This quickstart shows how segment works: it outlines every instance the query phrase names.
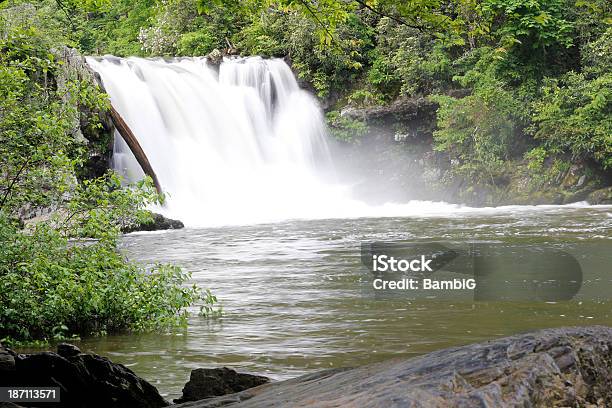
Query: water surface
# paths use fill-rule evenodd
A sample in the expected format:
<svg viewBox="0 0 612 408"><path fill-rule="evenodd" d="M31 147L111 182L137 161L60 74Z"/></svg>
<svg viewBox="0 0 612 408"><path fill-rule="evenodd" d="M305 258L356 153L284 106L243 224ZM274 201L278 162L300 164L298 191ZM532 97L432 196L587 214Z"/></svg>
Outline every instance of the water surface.
<svg viewBox="0 0 612 408"><path fill-rule="evenodd" d="M272 224L175 231L127 235L123 240L124 249L130 258L146 262L173 262L192 272L194 281L203 288L211 288L223 303L225 315L215 321L193 316L186 331L174 334L121 335L82 340L81 347L108 356L114 361L125 364L155 385L169 398L176 398L193 368L225 366L281 380L328 367L354 366L398 356L409 357L446 347L460 345L546 327L601 324L612 325L609 296L612 291L612 207L517 207L500 210L482 210L427 217L346 219L295 221ZM367 273L360 263L360 244L365 241L415 240L460 242L476 240L558 245L573 253L586 273L583 286L587 294L569 302L486 302L394 299L377 300L364 291Z"/></svg>

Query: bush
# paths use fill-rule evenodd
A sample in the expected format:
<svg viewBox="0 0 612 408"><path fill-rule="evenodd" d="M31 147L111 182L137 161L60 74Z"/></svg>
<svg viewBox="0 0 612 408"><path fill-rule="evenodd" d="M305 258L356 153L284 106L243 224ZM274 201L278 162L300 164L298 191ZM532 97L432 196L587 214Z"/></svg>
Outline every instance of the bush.
<svg viewBox="0 0 612 408"><path fill-rule="evenodd" d="M502 89L492 83L489 87L480 89L478 93L459 99L446 96L431 97L440 104L438 111L437 121L438 128L434 133L434 149L448 154L455 171L476 180L481 180L485 178L493 179L497 173L502 171L504 161L511 157L513 145L522 129L521 110L520 103L511 92Z"/></svg>
<svg viewBox="0 0 612 408"><path fill-rule="evenodd" d="M570 73L559 79L549 80L544 87L544 94L541 100L535 102L534 124L531 129L536 138L543 140L548 150L552 153L570 153L577 159L591 159L598 163L605 169L612 169L612 117L610 113L612 109L612 74L604 74L592 80L586 79L584 74Z"/></svg>
<svg viewBox="0 0 612 408"><path fill-rule="evenodd" d="M190 275L175 266L159 264L148 268L128 260L116 249L119 232L123 226L148 221L152 215L142 207L156 198L150 179L129 188L121 188L120 179L112 174L102 178L87 181L76 190L67 205L48 220L23 229L0 211L0 331L7 339L23 341L59 339L75 335L96 335L126 330L137 331L172 328L186 323L187 307L207 298L195 285L187 286Z"/></svg>
<svg viewBox="0 0 612 408"><path fill-rule="evenodd" d="M46 224L39 224L29 233L20 232L4 215L0 214L0 332L6 338L22 341L60 339L74 335L96 335L123 330L139 331L173 327L184 323L187 313L185 308L200 298L200 291L195 287L182 286L190 277L178 267L167 265L159 265L146 269L135 263L127 262L111 241L102 239L94 241L70 241L57 230Z"/></svg>
<svg viewBox="0 0 612 408"><path fill-rule="evenodd" d="M381 18L377 26L376 48L371 54L372 66L368 73L368 82L376 89L390 99L399 95L408 96L414 96L440 92L446 88L451 82L451 61L441 44L437 44L432 36L421 33L415 29L400 25L388 18Z"/></svg>

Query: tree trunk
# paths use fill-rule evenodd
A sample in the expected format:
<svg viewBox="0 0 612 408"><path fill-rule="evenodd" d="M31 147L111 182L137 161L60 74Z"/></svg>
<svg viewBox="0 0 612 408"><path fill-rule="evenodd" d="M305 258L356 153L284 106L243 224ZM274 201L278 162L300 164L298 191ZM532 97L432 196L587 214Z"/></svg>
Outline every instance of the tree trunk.
<svg viewBox="0 0 612 408"><path fill-rule="evenodd" d="M112 120L115 127L119 133L123 138L135 157L145 174L151 177L158 193L162 193L162 188L152 167L145 153L134 134L115 108L111 105L110 111Z"/></svg>

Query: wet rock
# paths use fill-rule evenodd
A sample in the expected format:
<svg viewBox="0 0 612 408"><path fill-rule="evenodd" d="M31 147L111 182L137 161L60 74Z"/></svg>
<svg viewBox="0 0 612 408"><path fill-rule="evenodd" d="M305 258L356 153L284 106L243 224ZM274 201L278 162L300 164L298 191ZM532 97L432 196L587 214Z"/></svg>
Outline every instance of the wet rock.
<svg viewBox="0 0 612 408"><path fill-rule="evenodd" d="M155 408L169 405L151 384L135 375L132 371L120 364L112 363L109 359L93 354L82 353L76 346L65 344L58 346L58 353L46 352L31 354L17 354L0 346L0 355L12 355L14 362L14 369L10 371L0 371L0 383L4 386L59 387L61 403L52 406L71 408ZM34 404L29 402L26 406L49 406L49 403Z"/></svg>
<svg viewBox="0 0 612 408"><path fill-rule="evenodd" d="M612 328L599 326L591 327L550 329L508 337L482 343L446 349L409 359L396 359L352 369L335 369L304 376L291 380L267 384L238 393L175 406L183 408L238 407L243 408L296 406L305 407L336 407L345 406L366 408L373 407L523 407L583 406L600 407L612 407Z"/></svg>
<svg viewBox="0 0 612 408"><path fill-rule="evenodd" d="M605 188L601 189L591 192L586 198L589 204L596 205L612 204L612 186Z"/></svg>
<svg viewBox="0 0 612 408"><path fill-rule="evenodd" d="M239 373L229 368L224 367L213 369L196 369L191 372L190 379L183 389L183 394L181 398L174 401L178 403L192 401L196 401L215 396L220 396L235 393L267 383L271 380L267 377L243 373Z"/></svg>
<svg viewBox="0 0 612 408"><path fill-rule="evenodd" d="M223 54L219 49L213 49L206 57L211 64L216 65L218 66L223 60L224 55Z"/></svg>
<svg viewBox="0 0 612 408"><path fill-rule="evenodd" d="M129 226L122 229L122 233L127 233L139 231L154 231L161 230L180 229L184 228L184 224L180 221L167 218L160 214L154 213L152 222Z"/></svg>
<svg viewBox="0 0 612 408"><path fill-rule="evenodd" d="M82 353L80 349L74 345L66 343L62 343L57 346L57 353L61 356L67 358L76 356Z"/></svg>

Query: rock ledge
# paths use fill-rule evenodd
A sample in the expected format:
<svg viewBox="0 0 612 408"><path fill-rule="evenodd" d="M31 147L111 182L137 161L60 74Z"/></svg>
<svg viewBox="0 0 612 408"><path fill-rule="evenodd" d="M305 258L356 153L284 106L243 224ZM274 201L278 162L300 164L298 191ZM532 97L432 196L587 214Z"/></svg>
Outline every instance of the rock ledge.
<svg viewBox="0 0 612 408"><path fill-rule="evenodd" d="M612 328L599 326L592 327L549 329L476 344L442 350L412 359L396 359L352 369L337 369L325 371L282 382L267 384L238 393L174 406L184 408L235 407L246 408L269 407L434 407L612 407Z"/></svg>

